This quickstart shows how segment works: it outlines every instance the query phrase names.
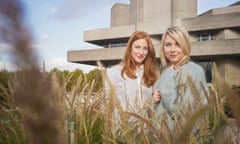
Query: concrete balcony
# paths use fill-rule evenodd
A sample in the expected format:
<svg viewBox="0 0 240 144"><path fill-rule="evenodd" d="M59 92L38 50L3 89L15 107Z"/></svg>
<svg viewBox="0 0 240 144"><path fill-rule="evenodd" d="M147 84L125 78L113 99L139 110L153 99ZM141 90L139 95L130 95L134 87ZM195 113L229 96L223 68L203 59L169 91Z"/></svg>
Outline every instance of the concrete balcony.
<svg viewBox="0 0 240 144"><path fill-rule="evenodd" d="M213 41L215 40L209 41L197 42L193 42L192 45L192 49L191 56L199 60L203 60L208 59L212 60L213 59L220 56L235 56L240 57L240 39L229 39L227 40L219 40ZM68 62L78 63L85 64L96 65L96 61L100 60L103 64L108 65L116 64L122 57L124 53L124 47L117 47L115 48L104 48L85 50L79 50L69 51L67 52L67 56ZM154 45L156 53L156 58L158 59L159 57L159 53L160 45Z"/></svg>
<svg viewBox="0 0 240 144"><path fill-rule="evenodd" d="M191 32L192 31L198 31L211 30L218 29L235 28L239 28L240 22L240 12L236 12L238 13L231 13L215 15L204 15L193 18L189 18L185 19L182 20L182 26L186 28L187 30Z"/></svg>

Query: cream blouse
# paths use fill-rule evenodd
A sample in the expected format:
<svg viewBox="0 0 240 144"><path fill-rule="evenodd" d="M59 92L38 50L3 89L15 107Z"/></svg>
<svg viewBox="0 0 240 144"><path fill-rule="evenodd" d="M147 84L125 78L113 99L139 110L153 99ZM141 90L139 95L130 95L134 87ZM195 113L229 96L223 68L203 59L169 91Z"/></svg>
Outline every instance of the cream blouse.
<svg viewBox="0 0 240 144"><path fill-rule="evenodd" d="M144 85L142 79L144 68L143 64L139 69L138 68L136 74L137 78L136 79L132 79L125 75L124 74L124 78L121 77L121 71L123 67L122 65L116 65L112 67L107 69L107 75L115 88L116 88L116 93L117 97L119 100L123 109L123 110L130 111L139 112L144 107L147 102L147 100L151 99L152 91L153 93L152 86L150 87L149 88Z"/></svg>

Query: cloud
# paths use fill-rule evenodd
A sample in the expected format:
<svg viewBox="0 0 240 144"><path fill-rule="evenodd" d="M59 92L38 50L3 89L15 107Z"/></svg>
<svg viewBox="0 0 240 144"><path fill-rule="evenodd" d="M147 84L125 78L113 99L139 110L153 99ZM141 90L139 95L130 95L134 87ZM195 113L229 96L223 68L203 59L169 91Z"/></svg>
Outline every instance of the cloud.
<svg viewBox="0 0 240 144"><path fill-rule="evenodd" d="M97 3L101 2L97 0L90 1L86 0L74 0L68 1L70 0L65 0L62 6L63 7L61 7L55 11L55 15L53 16L59 20L65 21L66 20L77 19L85 16L89 14L97 5Z"/></svg>
<svg viewBox="0 0 240 144"><path fill-rule="evenodd" d="M63 4L59 9L55 10L53 16L57 19L63 21L76 19L80 19L84 17L88 17L90 15L98 13L101 9L105 8L106 6L110 8L112 4L119 1L120 2L122 2L127 3L125 2L129 0L74 0L68 1L70 0L64 0Z"/></svg>
<svg viewBox="0 0 240 144"><path fill-rule="evenodd" d="M0 43L0 52L1 56L3 54L10 54L11 50L12 50L12 46L8 44L2 43Z"/></svg>
<svg viewBox="0 0 240 144"><path fill-rule="evenodd" d="M33 2L33 0L22 0L22 2L28 4L32 4Z"/></svg>
<svg viewBox="0 0 240 144"><path fill-rule="evenodd" d="M64 70L73 71L77 69L79 69L83 71L84 73L88 73L89 71L94 69L98 67L94 66L93 66L81 64L70 63L66 61L66 59L59 57L60 58L56 58L49 61L45 61L45 70L48 72L54 68L56 68L62 71ZM16 71L18 69L16 65L10 61L8 60L2 59L0 56L0 70L5 69L9 71ZM43 69L43 62L39 64L40 71L41 70Z"/></svg>
<svg viewBox="0 0 240 144"><path fill-rule="evenodd" d="M11 71L16 69L14 65L15 64L13 64L10 62L14 55L13 55L12 51L12 47L8 45L4 44L0 44L0 70L3 69L11 70Z"/></svg>
<svg viewBox="0 0 240 144"><path fill-rule="evenodd" d="M49 45L43 44L34 44L31 46L35 49L46 49L48 46Z"/></svg>
<svg viewBox="0 0 240 144"><path fill-rule="evenodd" d="M94 66L79 64L72 63L66 62L68 61L64 58L60 57L57 58L52 59L49 61L45 61L45 69L48 71L52 70L54 68L58 68L60 70L67 70L72 71L76 69L84 70L83 71L84 73L88 73L91 70L97 68Z"/></svg>
<svg viewBox="0 0 240 144"><path fill-rule="evenodd" d="M41 40L39 41L50 41L51 40L49 36L47 35L41 35L39 39Z"/></svg>

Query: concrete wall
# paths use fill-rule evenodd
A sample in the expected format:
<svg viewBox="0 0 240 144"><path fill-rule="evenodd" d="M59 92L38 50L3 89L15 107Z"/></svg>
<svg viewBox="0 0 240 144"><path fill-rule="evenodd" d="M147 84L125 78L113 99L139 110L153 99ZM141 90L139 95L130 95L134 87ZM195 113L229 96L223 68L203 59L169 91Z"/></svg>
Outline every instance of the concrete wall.
<svg viewBox="0 0 240 144"><path fill-rule="evenodd" d="M240 38L240 30L237 30L225 29L224 32L225 33L224 38L227 39L235 39Z"/></svg>
<svg viewBox="0 0 240 144"><path fill-rule="evenodd" d="M167 27L171 26L172 13L171 8L171 0L151 0L151 2L145 2L144 5L144 23L152 23L156 25L154 26L156 27L160 27L165 26L163 27L167 26ZM154 23L158 23L156 24Z"/></svg>
<svg viewBox="0 0 240 144"><path fill-rule="evenodd" d="M196 17L197 15L197 0L172 0L173 4L172 2L172 7L171 9L173 14L172 15L172 24L173 26L177 26L181 25L181 19L186 18Z"/></svg>
<svg viewBox="0 0 240 144"><path fill-rule="evenodd" d="M182 20L182 26L186 28L187 30L192 31L198 31L220 29L224 29L228 27L239 27L240 25L240 13L226 13L228 14L214 15L207 15L199 16L195 18L187 18Z"/></svg>
<svg viewBox="0 0 240 144"><path fill-rule="evenodd" d="M226 55L238 55L240 52L240 40L238 39L232 39L230 40L216 40L208 41L196 42L192 42L192 50L191 55L194 56L204 56L204 55L209 57L210 58L213 56L217 56L217 55L221 56Z"/></svg>
<svg viewBox="0 0 240 144"><path fill-rule="evenodd" d="M220 75L230 86L237 85L239 86L240 84L240 75L239 77L240 70L240 66L239 59L235 58L237 59L232 58L228 58L226 59L222 59L216 60L217 67Z"/></svg>
<svg viewBox="0 0 240 144"><path fill-rule="evenodd" d="M213 15L223 14L230 13L240 12L240 5L236 5L236 6L227 7L223 8L217 8L212 10L211 13Z"/></svg>
<svg viewBox="0 0 240 144"><path fill-rule="evenodd" d="M226 39L225 38L225 30L222 30L216 33L216 38L215 36L216 40Z"/></svg>
<svg viewBox="0 0 240 144"><path fill-rule="evenodd" d="M143 16L144 18L143 13L144 13L143 4L144 0L130 0L130 24L135 24L144 22L143 21Z"/></svg>
<svg viewBox="0 0 240 144"><path fill-rule="evenodd" d="M198 40L198 35L196 34L190 34L189 32L189 38L190 42L197 42Z"/></svg>
<svg viewBox="0 0 240 144"><path fill-rule="evenodd" d="M240 30L227 29L223 29L225 30L222 30L216 34L216 40L227 39L239 39L240 37Z"/></svg>
<svg viewBox="0 0 240 144"><path fill-rule="evenodd" d="M111 29L107 28L92 30L84 31L84 41L90 41L106 39L112 39L121 37L125 38L123 37L128 37L134 32L136 28L135 29L135 25L123 25L125 26L112 27Z"/></svg>
<svg viewBox="0 0 240 144"><path fill-rule="evenodd" d="M113 5L111 9L111 27L119 26L124 25L128 25L130 24L129 19L130 21L129 12L129 5L125 4L121 4L117 3Z"/></svg>
<svg viewBox="0 0 240 144"><path fill-rule="evenodd" d="M110 60L121 59L124 53L124 47L120 47L111 49L102 48L91 50L90 48L90 50L72 51L68 51L67 56L68 54L68 61L76 61L81 60L82 62L87 61L107 60Z"/></svg>

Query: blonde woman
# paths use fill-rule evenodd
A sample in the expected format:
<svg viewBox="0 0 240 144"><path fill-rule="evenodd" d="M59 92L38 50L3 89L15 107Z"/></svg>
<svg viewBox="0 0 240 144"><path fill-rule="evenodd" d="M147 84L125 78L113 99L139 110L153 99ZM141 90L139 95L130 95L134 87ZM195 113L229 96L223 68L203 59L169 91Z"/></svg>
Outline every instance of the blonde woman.
<svg viewBox="0 0 240 144"><path fill-rule="evenodd" d="M208 91L205 75L205 73L202 67L195 63L190 60L191 47L188 32L184 28L180 27L172 27L167 29L162 38L162 44L160 50L160 58L163 69L164 69L161 74L154 86L154 89L158 89L160 91L160 95L158 94L153 95L153 101L158 102L156 108L156 113L158 114L164 111L166 111L171 118L171 119L175 119L175 116L180 117L179 110L191 107L192 108L197 108L199 104L206 104L206 100L204 95L204 91Z"/></svg>

